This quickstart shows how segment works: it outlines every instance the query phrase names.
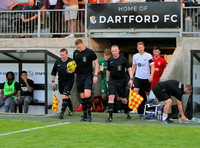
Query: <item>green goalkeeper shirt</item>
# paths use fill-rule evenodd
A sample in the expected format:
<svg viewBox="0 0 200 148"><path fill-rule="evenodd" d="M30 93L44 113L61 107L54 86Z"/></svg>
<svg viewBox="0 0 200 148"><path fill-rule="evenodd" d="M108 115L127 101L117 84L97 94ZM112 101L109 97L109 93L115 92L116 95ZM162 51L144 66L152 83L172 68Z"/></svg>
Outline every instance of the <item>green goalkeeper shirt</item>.
<svg viewBox="0 0 200 148"><path fill-rule="evenodd" d="M103 71L101 71L101 74L102 80L105 79L106 79L106 75L108 62L107 61L106 62L104 58L100 58L99 60L98 58L99 66L102 66L103 67Z"/></svg>

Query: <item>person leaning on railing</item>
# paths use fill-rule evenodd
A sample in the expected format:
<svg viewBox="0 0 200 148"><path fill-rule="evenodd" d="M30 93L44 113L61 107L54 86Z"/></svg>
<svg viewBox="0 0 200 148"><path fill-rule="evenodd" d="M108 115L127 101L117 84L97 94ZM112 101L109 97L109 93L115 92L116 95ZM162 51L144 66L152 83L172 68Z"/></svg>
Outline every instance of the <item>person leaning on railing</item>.
<svg viewBox="0 0 200 148"><path fill-rule="evenodd" d="M20 28L19 32L21 33L23 28L21 27L25 27L27 31L30 31L28 32L33 33L34 31L35 26L37 23L37 19L36 19L38 16L38 12L36 11L32 12L23 12L23 14L21 16L22 24L20 20L20 25L19 29ZM29 0L29 4L23 9L26 10L37 10L36 6L35 8L34 5L34 0ZM21 38L25 38L25 37L23 34L19 37ZM32 34L30 34L29 37L32 37Z"/></svg>

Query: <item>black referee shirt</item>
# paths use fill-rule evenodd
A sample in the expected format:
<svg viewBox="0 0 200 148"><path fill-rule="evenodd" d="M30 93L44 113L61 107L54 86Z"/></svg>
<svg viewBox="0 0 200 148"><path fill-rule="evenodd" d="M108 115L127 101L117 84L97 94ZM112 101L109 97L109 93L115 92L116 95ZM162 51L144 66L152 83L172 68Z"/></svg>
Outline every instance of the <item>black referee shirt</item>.
<svg viewBox="0 0 200 148"><path fill-rule="evenodd" d="M184 93L184 84L176 80L169 80L161 82L158 83L159 85L163 90L164 91L168 93L166 94L168 94L175 97L180 101L182 101L182 97Z"/></svg>
<svg viewBox="0 0 200 148"><path fill-rule="evenodd" d="M67 61L64 62L60 59L56 61L52 70L51 75L56 76L56 75L58 71L58 80L59 82L71 79L74 79L74 73L71 74L67 72L67 63L73 60L74 59L72 59L68 57Z"/></svg>
<svg viewBox="0 0 200 148"><path fill-rule="evenodd" d="M116 59L115 59L112 57L109 58L108 62L108 66L107 70L110 71L110 77L115 80L124 79L128 78L127 77L127 75L125 69L131 67L126 58L121 56L120 56Z"/></svg>
<svg viewBox="0 0 200 148"><path fill-rule="evenodd" d="M80 52L77 50L74 51L73 58L76 61L77 67L75 72L78 74L84 74L91 73L93 72L93 68L92 61L96 60L97 58L97 57L94 51L88 48L84 48L86 49L84 50L81 52Z"/></svg>

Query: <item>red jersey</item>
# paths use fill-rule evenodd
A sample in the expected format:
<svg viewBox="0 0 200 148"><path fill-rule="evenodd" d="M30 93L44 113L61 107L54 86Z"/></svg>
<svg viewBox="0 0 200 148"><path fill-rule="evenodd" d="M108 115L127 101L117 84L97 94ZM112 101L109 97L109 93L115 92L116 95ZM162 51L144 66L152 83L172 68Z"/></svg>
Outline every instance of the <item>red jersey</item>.
<svg viewBox="0 0 200 148"><path fill-rule="evenodd" d="M165 59L162 57L161 56L157 59L156 60L154 56L153 55L154 65L155 65L155 69L153 77L153 81L151 83L151 90L155 84L159 82L163 72L166 67L167 63Z"/></svg>

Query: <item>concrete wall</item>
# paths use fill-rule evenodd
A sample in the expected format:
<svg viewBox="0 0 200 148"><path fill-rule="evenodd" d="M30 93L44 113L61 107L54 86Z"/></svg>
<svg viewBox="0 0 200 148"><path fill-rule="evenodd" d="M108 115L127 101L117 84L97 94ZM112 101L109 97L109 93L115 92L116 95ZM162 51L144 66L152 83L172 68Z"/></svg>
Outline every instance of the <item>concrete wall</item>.
<svg viewBox="0 0 200 148"><path fill-rule="evenodd" d="M74 50L76 49L75 44L74 44L77 39L78 38L71 38L67 39L63 38L34 38L12 39L0 38L0 50L17 50L19 49L34 50L32 49L37 50L45 49L59 56L59 50L62 48L67 48L69 52L69 57L72 57ZM88 47L89 43L89 39L87 38L81 38L86 46Z"/></svg>
<svg viewBox="0 0 200 148"><path fill-rule="evenodd" d="M183 58L184 56L183 51L183 47L179 46L178 46L175 50L165 70L161 78L161 81L172 79L175 79L181 81L183 80Z"/></svg>

